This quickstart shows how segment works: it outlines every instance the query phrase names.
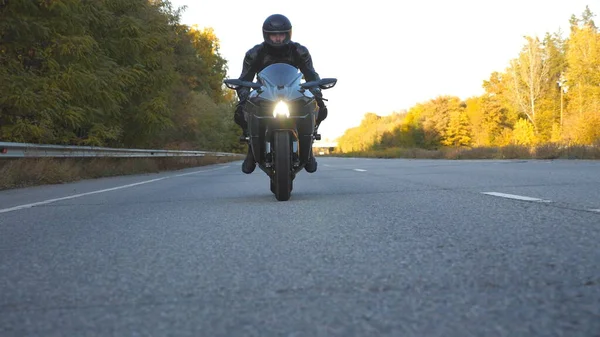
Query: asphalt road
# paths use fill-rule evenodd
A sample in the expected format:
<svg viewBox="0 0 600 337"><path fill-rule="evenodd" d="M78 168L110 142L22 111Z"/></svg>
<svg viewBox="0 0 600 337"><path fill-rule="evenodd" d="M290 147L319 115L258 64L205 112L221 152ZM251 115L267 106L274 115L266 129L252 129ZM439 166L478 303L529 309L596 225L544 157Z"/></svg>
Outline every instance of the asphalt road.
<svg viewBox="0 0 600 337"><path fill-rule="evenodd" d="M112 178L0 192L0 336L461 336L600 336L600 161L484 161L384 160L320 158L316 174L299 173L289 202L277 202L269 190L267 175L257 169L251 176L240 173L240 162L158 174Z"/></svg>

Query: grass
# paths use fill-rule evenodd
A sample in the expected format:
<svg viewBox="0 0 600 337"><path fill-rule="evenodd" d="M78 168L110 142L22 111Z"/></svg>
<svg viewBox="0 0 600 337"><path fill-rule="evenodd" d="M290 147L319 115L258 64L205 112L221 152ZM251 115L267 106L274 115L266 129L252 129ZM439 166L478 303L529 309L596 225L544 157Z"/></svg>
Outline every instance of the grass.
<svg viewBox="0 0 600 337"><path fill-rule="evenodd" d="M397 147L384 149L344 153L335 153L331 156L348 157L387 158L437 159L447 159L451 160L470 159L576 159L589 159L596 160L600 159L600 147L596 146L565 146L554 144L548 144L533 147L513 145L501 147L450 148L445 148L434 150L430 150L415 148L401 148Z"/></svg>
<svg viewBox="0 0 600 337"><path fill-rule="evenodd" d="M154 158L36 158L6 159L0 160L0 190L50 184L57 184L71 182L85 179L146 173L154 173L228 162L243 159L243 156L229 157L176 157Z"/></svg>

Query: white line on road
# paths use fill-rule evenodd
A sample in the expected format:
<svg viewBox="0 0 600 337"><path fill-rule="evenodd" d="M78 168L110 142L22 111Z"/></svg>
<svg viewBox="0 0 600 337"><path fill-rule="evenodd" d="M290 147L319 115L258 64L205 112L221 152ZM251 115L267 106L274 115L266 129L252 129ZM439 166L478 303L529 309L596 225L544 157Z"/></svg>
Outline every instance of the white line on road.
<svg viewBox="0 0 600 337"><path fill-rule="evenodd" d="M589 209L589 211L594 212L600 213L600 209Z"/></svg>
<svg viewBox="0 0 600 337"><path fill-rule="evenodd" d="M365 172L368 170L360 169L354 169L354 171L361 172Z"/></svg>
<svg viewBox="0 0 600 337"><path fill-rule="evenodd" d="M537 198L535 198L524 196L494 192L482 192L482 194L483 194L500 197L512 199L525 201L542 202L547 202L545 203L551 202L550 200L546 200Z"/></svg>
<svg viewBox="0 0 600 337"><path fill-rule="evenodd" d="M223 166L221 167L212 169L197 171L181 174L175 175L171 177L179 177L190 175L207 172L215 171L227 168L230 166ZM170 177L166 177L169 178L171 178Z"/></svg>
<svg viewBox="0 0 600 337"><path fill-rule="evenodd" d="M125 185L115 187L101 190L72 195L64 197L46 200L44 201L21 205L9 208L4 209L0 209L0 213L5 213L9 212L33 207L37 206L65 200L77 198L85 196L117 190L154 182L170 178L177 177L219 170L229 167L230 166L225 166L219 168L192 172L159 178Z"/></svg>

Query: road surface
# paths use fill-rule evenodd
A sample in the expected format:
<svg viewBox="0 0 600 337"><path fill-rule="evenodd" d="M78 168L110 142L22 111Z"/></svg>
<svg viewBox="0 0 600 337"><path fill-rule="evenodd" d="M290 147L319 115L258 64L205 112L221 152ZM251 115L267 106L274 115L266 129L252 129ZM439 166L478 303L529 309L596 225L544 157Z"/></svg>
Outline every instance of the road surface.
<svg viewBox="0 0 600 337"><path fill-rule="evenodd" d="M243 175L237 162L157 174L110 178L0 192L0 336L459 336L600 336L600 161L468 161L319 158L319 169L315 174L299 173L289 202L277 202L269 190L267 176L258 169L251 175Z"/></svg>

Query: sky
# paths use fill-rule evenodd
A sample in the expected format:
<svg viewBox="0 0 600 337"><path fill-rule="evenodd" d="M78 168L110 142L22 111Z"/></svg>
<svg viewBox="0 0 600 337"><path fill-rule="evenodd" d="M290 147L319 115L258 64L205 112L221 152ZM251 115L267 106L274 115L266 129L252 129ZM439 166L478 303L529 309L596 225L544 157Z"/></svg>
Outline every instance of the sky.
<svg viewBox="0 0 600 337"><path fill-rule="evenodd" d="M262 42L262 24L270 14L283 14L289 18L293 26L292 40L307 47L313 58L313 65L321 78L332 77L339 79L335 87L324 91L329 113L319 130L323 139L332 140L342 135L346 129L358 126L366 113L372 112L382 116L409 109L416 104L444 95L458 96L463 99L483 94L482 84L495 71L504 71L511 60L517 57L525 42L524 36L536 36L542 39L545 34L562 31L566 38L569 31L569 19L574 13L578 18L588 5L594 14L600 13L600 0L505 0L501 1L477 0L441 0L401 1L379 0L343 2L339 0L306 0L302 2L278 0L243 1L239 0L170 0L174 7L187 6L180 21L188 25L196 24L199 28L212 27L219 40L221 56L228 61L228 78L238 78L241 72L244 55L248 49ZM596 15L595 22L600 23Z"/></svg>

